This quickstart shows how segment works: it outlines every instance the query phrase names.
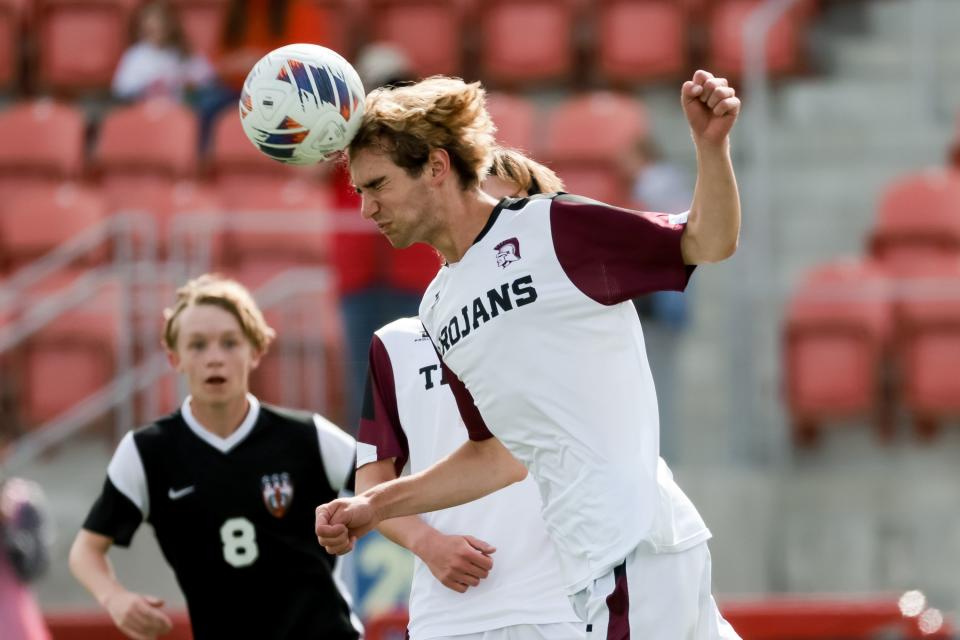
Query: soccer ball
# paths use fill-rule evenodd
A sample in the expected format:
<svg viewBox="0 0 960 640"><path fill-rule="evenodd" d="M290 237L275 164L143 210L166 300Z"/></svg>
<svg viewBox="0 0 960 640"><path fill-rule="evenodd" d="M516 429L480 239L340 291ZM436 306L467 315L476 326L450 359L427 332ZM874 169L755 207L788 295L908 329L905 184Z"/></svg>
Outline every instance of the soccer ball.
<svg viewBox="0 0 960 640"><path fill-rule="evenodd" d="M292 44L274 50L257 62L245 80L239 103L240 118L244 132L258 149L273 159L292 164L312 164L346 148L359 128L363 114L365 96L362 83L354 68L342 56L325 47L309 44Z"/></svg>

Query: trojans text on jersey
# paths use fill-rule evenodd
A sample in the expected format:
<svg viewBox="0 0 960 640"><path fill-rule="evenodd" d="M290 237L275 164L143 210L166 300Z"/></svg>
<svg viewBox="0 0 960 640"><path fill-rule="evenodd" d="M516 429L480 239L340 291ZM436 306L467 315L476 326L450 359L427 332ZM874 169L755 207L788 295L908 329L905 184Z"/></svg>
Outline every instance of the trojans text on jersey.
<svg viewBox="0 0 960 640"><path fill-rule="evenodd" d="M449 320L440 331L438 338L441 355L482 325L499 316L501 312L506 312L535 302L538 297L531 274L503 284L497 289L490 289L484 294L474 299L471 304L461 308L460 313Z"/></svg>

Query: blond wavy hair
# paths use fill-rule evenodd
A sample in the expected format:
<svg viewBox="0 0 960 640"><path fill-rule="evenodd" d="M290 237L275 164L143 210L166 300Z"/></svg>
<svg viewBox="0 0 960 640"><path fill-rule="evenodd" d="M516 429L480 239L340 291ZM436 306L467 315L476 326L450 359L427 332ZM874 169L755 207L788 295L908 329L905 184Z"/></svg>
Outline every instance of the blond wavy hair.
<svg viewBox="0 0 960 640"><path fill-rule="evenodd" d="M516 149L499 147L494 152L493 161L487 174L515 186L517 191L522 191L530 195L545 193L562 192L565 188L562 179L551 169L535 161Z"/></svg>
<svg viewBox="0 0 960 640"><path fill-rule="evenodd" d="M211 305L216 306L230 313L237 319L243 333L257 352L264 354L277 334L267 323L261 311L248 289L238 282L216 274L205 274L189 281L177 290L174 306L164 309L165 326L163 332L163 345L169 350L175 352L179 333L178 318L187 307L198 305Z"/></svg>
<svg viewBox="0 0 960 640"><path fill-rule="evenodd" d="M370 148L383 152L412 177L419 177L426 165L430 151L434 149L446 149L464 190L478 186L486 176L493 158L495 126L486 109L485 91L478 82L468 84L459 79L442 76L434 76L412 85L379 88L367 95L362 123L349 148L351 154Z"/></svg>

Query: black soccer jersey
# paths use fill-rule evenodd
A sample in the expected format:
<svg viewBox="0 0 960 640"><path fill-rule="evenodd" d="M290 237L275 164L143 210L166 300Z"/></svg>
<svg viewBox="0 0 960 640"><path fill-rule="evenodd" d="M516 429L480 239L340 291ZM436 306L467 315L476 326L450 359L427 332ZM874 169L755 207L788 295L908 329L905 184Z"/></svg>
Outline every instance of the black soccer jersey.
<svg viewBox="0 0 960 640"><path fill-rule="evenodd" d="M264 406L249 395L251 407L242 425L225 440L205 430L194 420L187 400L178 412L125 436L110 464L104 488L84 524L85 529L113 538L117 545L127 546L141 521L148 520L186 598L195 640L249 639L264 640L353 639L359 636L359 621L350 611L349 596L341 589L334 572L335 559L318 544L314 532L314 508L335 498L339 490L352 483L355 449L353 439L319 416Z"/></svg>

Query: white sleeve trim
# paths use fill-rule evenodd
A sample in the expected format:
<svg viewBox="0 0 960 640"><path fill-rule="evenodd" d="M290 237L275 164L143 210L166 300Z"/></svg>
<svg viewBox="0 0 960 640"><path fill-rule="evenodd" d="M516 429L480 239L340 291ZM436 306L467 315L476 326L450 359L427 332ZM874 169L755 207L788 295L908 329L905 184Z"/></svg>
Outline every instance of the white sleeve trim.
<svg viewBox="0 0 960 640"><path fill-rule="evenodd" d="M149 495L145 470L131 431L124 436L108 466L107 474L112 484L140 510L145 521L149 515Z"/></svg>
<svg viewBox="0 0 960 640"><path fill-rule="evenodd" d="M318 414L314 414L313 419L317 429L320 452L329 483L334 490L339 491L343 489L351 473L357 451L355 440L348 434L329 421Z"/></svg>
<svg viewBox="0 0 960 640"><path fill-rule="evenodd" d="M357 456L356 463L356 468L359 469L366 465L377 461L377 447L374 445L358 441L356 447L356 452Z"/></svg>
<svg viewBox="0 0 960 640"><path fill-rule="evenodd" d="M673 225L686 224L688 223L689 210L684 212L676 214L668 214L668 222Z"/></svg>

